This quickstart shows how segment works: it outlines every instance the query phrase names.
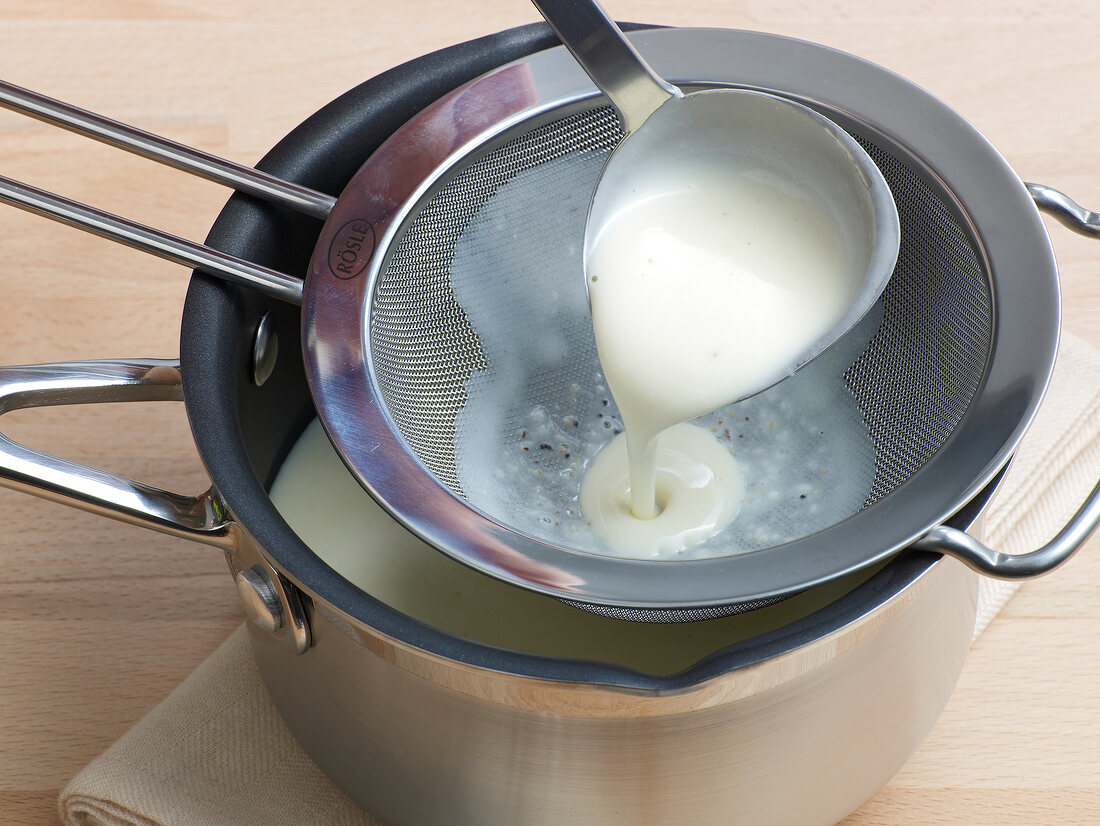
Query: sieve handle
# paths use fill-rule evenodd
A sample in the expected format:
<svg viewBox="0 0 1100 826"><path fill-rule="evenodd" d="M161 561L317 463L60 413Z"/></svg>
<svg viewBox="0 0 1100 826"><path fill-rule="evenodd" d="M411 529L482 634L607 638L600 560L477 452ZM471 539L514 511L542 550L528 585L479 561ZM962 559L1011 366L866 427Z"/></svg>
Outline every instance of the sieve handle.
<svg viewBox="0 0 1100 826"><path fill-rule="evenodd" d="M224 253L212 248L51 193L0 175L0 203L4 203L114 241L169 261L191 267L234 283L257 290L279 300L298 305L302 302L303 283L301 279Z"/></svg>
<svg viewBox="0 0 1100 826"><path fill-rule="evenodd" d="M110 119L0 80L0 102L1 106L172 167L323 220L335 205L335 198ZM213 249L0 175L0 201L160 257L264 293L279 300L301 305L303 289L302 279Z"/></svg>
<svg viewBox="0 0 1100 826"><path fill-rule="evenodd" d="M531 0L566 47L600 90L610 99L619 113L626 133L632 133L658 108L671 97L681 97L680 90L657 75L628 40L616 24L594 0Z"/></svg>
<svg viewBox="0 0 1100 826"><path fill-rule="evenodd" d="M1061 531L1047 544L1036 550L1025 554L1009 555L991 549L962 531L946 526L938 526L912 545L914 549L935 552L953 556L980 573L996 578L1009 580L1031 578L1048 572L1064 563L1086 540L1100 522L1100 482L1098 482L1081 506Z"/></svg>
<svg viewBox="0 0 1100 826"><path fill-rule="evenodd" d="M1100 483L1098 483L1064 528L1047 544L1032 552L1018 555L1008 555L991 549L965 533L947 526L937 527L911 546L916 549L936 552L953 556L980 573L1000 579L1024 579L1047 573L1065 562L1086 540L1100 522ZM1041 184L1025 183L1026 188L1039 209L1049 214L1064 225L1083 235L1100 238L1100 215L1081 206L1059 190Z"/></svg>
<svg viewBox="0 0 1100 826"><path fill-rule="evenodd" d="M0 106L138 155L312 216L324 221L335 204L335 198L255 169L233 162L75 106L0 80Z"/></svg>

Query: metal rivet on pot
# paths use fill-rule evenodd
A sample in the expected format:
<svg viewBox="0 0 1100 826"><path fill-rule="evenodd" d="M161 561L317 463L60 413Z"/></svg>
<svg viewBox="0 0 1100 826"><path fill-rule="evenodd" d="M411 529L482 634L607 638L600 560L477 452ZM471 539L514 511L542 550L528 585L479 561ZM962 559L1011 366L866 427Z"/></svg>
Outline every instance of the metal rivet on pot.
<svg viewBox="0 0 1100 826"><path fill-rule="evenodd" d="M284 624L282 605L277 589L272 582L269 573L259 566L254 567L239 572L236 576L237 589L247 616L257 625L267 631L273 633L279 630Z"/></svg>
<svg viewBox="0 0 1100 826"><path fill-rule="evenodd" d="M272 313L267 312L261 318L256 328L253 344L252 355L252 380L256 386L262 386L270 377L274 370L278 355L278 337L276 332Z"/></svg>

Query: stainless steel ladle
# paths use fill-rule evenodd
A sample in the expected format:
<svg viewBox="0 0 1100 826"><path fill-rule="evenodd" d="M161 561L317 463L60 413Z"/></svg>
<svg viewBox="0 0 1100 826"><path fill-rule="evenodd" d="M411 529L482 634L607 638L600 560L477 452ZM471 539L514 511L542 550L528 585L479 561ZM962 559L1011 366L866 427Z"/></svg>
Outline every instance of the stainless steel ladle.
<svg viewBox="0 0 1100 826"><path fill-rule="evenodd" d="M745 168L793 186L827 210L864 267L861 286L849 309L835 326L776 374L759 391L786 377L832 344L864 316L878 298L893 272L900 244L900 228L896 205L881 172L860 145L840 126L806 106L786 98L749 89L713 88L686 93L657 74L595 0L533 0L534 4L597 87L608 97L620 115L625 137L609 157L599 179L586 223L585 260L602 228L627 205L674 186L679 160L690 155L694 166L713 163L713 168Z"/></svg>

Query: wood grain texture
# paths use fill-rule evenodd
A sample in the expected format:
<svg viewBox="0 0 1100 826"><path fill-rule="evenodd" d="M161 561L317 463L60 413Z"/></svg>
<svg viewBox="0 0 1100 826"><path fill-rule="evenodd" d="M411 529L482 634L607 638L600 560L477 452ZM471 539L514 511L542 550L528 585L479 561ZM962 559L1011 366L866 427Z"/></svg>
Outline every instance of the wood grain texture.
<svg viewBox="0 0 1100 826"><path fill-rule="evenodd" d="M322 4L219 0L0 0L0 77L244 163L253 163L280 137L319 106L371 75L433 49L537 18L525 0L482 0L470 11L443 0L327 0ZM223 560L213 551L0 489L0 821L15 825L56 823L55 798L62 784L159 701L221 642L242 617ZM975 646L945 714L918 753L879 794L844 822L849 826L1096 823L1100 816L1100 544L1095 538L1077 559L1043 580L1027 584ZM996 145L1022 177L1055 186L1100 209L1100 100L1092 88L1100 65L1100 9L1086 0L917 0L905 4L850 0L680 0L616 0L609 8L620 19L762 30L803 38L857 54L912 79L957 109ZM178 318L188 277L183 269L4 207L0 212L0 364L85 358L178 355ZM226 196L225 190L0 111L0 172L200 240ZM5 432L26 442L181 491L197 492L205 482L180 405L161 404L105 409L21 412L4 418ZM1049 224L1062 276L1066 327L1100 346L1100 245Z"/></svg>

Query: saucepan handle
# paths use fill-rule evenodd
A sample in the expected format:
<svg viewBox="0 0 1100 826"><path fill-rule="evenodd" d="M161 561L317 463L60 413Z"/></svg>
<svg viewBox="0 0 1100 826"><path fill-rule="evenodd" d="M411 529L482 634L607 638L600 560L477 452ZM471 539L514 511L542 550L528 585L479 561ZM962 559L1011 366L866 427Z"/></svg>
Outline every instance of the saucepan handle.
<svg viewBox="0 0 1100 826"><path fill-rule="evenodd" d="M962 531L946 526L935 528L911 546L916 549L946 554L957 558L973 569L983 574L1000 579L1024 579L1047 573L1065 562L1085 541L1100 522L1100 482L1098 482L1081 506L1065 526L1050 542L1038 549L1025 554L1009 555L991 549Z"/></svg>
<svg viewBox="0 0 1100 826"><path fill-rule="evenodd" d="M1002 579L1021 579L1041 575L1061 565L1081 546L1100 522L1100 482L1098 482L1081 506L1063 529L1048 543L1035 551L1018 555L1008 555L991 549L961 531L945 526L937 527L913 544L913 548L951 555L983 574ZM1046 212L1066 226L1083 235L1100 238L1100 214L1084 208L1060 191L1042 184L1026 183L1027 190L1040 210Z"/></svg>
<svg viewBox="0 0 1100 826"><path fill-rule="evenodd" d="M1100 214L1085 208L1057 189L1039 183L1025 183L1026 188L1039 209L1049 214L1065 226L1083 235L1100 238Z"/></svg>
<svg viewBox="0 0 1100 826"><path fill-rule="evenodd" d="M196 497L172 493L17 444L0 432L0 485L141 526L233 551L237 544L237 528L213 487ZM130 401L182 401L182 387L178 360L87 361L6 367L0 369L0 415L14 410L32 407Z"/></svg>

